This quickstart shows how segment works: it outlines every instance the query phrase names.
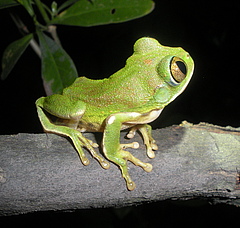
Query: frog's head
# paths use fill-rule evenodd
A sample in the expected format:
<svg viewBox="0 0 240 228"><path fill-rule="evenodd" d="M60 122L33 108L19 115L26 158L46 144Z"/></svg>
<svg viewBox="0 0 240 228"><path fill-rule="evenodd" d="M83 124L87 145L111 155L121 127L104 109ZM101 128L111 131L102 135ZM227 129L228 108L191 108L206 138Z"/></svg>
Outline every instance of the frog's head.
<svg viewBox="0 0 240 228"><path fill-rule="evenodd" d="M166 105L175 99L178 95L182 93L188 84L192 76L194 68L194 64L193 60L190 55L186 51L179 47L169 47L161 45L158 41L152 38L144 37L136 41L134 48L134 54L147 56L153 62L154 68L154 74L152 74L152 77L158 77L160 84L156 85L156 89L161 89L162 98L162 102Z"/></svg>

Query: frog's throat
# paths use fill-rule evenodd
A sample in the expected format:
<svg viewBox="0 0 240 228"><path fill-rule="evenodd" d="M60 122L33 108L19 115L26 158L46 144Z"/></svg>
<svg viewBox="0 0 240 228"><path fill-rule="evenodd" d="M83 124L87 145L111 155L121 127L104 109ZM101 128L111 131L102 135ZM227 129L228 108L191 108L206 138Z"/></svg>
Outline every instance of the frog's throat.
<svg viewBox="0 0 240 228"><path fill-rule="evenodd" d="M155 109L157 110L153 110L147 113L143 114L138 118L137 119L136 121L131 121L125 123L132 124L146 124L151 122L158 118L161 113L163 109Z"/></svg>

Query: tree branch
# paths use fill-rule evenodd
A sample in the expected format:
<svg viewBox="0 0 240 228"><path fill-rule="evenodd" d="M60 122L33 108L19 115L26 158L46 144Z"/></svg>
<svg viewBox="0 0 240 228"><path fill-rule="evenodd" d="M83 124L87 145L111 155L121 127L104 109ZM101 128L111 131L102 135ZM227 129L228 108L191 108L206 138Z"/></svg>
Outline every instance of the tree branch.
<svg viewBox="0 0 240 228"><path fill-rule="evenodd" d="M159 148L154 159L147 159L145 148L139 135L136 135L134 140L141 143L139 150L129 149L131 153L140 159L153 165L153 172L147 173L140 168L129 163L129 172L137 187L133 192L127 190L119 169L112 162L109 170L105 170L86 152L91 162L89 166L82 166L77 154L69 140L60 136L49 134L24 134L0 136L0 215L7 215L18 214L36 211L55 210L71 210L83 208L118 207L139 204L143 202L159 201L169 199L179 199L206 198L215 203L225 203L240 206L240 129L226 128L205 124L194 125L184 122L183 124L153 131L153 135L158 144ZM98 141L102 134L96 134L86 133L87 138ZM129 142L124 136L124 131L120 142Z"/></svg>

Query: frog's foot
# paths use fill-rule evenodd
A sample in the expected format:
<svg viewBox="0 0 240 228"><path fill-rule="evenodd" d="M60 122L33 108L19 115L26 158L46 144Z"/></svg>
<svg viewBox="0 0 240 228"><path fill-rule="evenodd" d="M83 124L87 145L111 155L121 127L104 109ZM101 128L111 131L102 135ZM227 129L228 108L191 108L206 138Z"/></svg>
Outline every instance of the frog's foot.
<svg viewBox="0 0 240 228"><path fill-rule="evenodd" d="M143 162L137 158L133 156L130 152L124 150L120 150L120 154L124 160L125 159L127 161L129 161L133 163L134 165L139 166L142 168L147 172L151 172L152 170L152 165L148 163Z"/></svg>
<svg viewBox="0 0 240 228"><path fill-rule="evenodd" d="M89 164L89 160L86 158L85 154L82 149L82 147L84 147L88 149L91 154L100 164L104 169L108 169L110 166L109 162L107 161L94 150L93 147L98 147L98 144L93 142L92 140L87 139L79 132L77 132L77 136L75 136L75 134L70 136L76 148L81 160L84 165L88 165Z"/></svg>
<svg viewBox="0 0 240 228"><path fill-rule="evenodd" d="M122 150L120 150L120 154L125 161L125 165L121 166L120 164L120 166L122 173L123 176L126 182L128 190L134 190L135 186L135 184L131 179L127 169L127 161L129 161L133 163L134 165L142 167L146 172L151 172L152 170L152 165L148 163L145 163L133 156L130 152Z"/></svg>
<svg viewBox="0 0 240 228"><path fill-rule="evenodd" d="M142 167L146 172L151 172L152 170L152 165L148 163L143 162L137 158L135 157L129 152L121 149L121 145L120 148L118 152L113 156L112 156L108 154L107 156L109 160L110 160L119 166L121 170L123 178L125 179L127 186L128 190L134 190L136 186L134 182L132 180L128 172L127 160L133 163L134 165Z"/></svg>
<svg viewBox="0 0 240 228"><path fill-rule="evenodd" d="M139 130L141 133L143 137L144 142L145 146L146 144L147 154L149 158L154 158L155 156L154 150L158 150L158 147L155 140L152 138L151 134L151 130L152 130L150 125L145 124L143 125L137 125L131 128L127 135L128 138L133 138L137 130Z"/></svg>

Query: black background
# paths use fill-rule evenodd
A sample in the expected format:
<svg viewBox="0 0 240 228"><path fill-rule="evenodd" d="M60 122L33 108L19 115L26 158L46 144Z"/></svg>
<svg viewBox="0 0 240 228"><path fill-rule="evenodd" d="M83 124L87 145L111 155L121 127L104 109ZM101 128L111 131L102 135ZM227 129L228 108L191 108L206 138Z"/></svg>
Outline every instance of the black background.
<svg viewBox="0 0 240 228"><path fill-rule="evenodd" d="M239 56L240 46L239 19L240 5L239 1L192 1L188 0L178 1L174 0L170 1L156 1L156 7L152 13L144 17L124 23L90 27L58 26L58 33L64 48L75 62L79 75L91 78L106 78L124 66L126 59L131 55L134 42L139 38L145 36L156 38L162 45L182 47L190 53L195 62L195 70L192 80L183 94L165 108L161 116L153 124L154 128L159 128L181 123L182 119L193 123L206 122L218 125L240 127L240 92L239 88L240 78L240 70ZM9 76L5 81L0 81L0 134L13 134L21 132L36 133L43 132L38 120L34 103L37 98L45 95L42 84L40 69L40 60L29 47L20 59ZM0 54L2 54L7 45L21 36L9 15L9 9L0 10L1 31ZM186 207L172 206L168 205L166 210L171 214L171 207L177 218L178 209L187 216L189 212L203 213L207 217L212 213L217 213L219 206L207 206L199 207L190 210ZM30 18L20 6L10 9L18 14L32 32L34 28ZM221 208L222 213L234 215L236 208L226 206ZM159 220L159 224L164 223L164 217ZM206 207L209 213L204 212ZM46 216L45 214L37 215ZM219 219L223 219L220 215Z"/></svg>

